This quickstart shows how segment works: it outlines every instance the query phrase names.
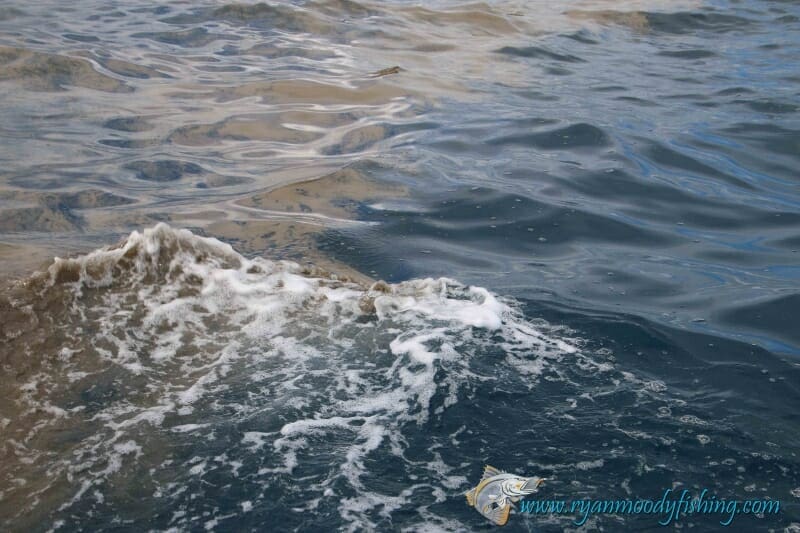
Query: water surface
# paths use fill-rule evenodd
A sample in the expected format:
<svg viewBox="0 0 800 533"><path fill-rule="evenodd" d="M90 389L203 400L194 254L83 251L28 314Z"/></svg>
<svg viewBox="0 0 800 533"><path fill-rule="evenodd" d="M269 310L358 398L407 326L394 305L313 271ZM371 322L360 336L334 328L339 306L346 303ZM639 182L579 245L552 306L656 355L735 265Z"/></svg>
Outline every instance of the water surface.
<svg viewBox="0 0 800 533"><path fill-rule="evenodd" d="M488 523L463 501L485 465L549 478L541 494L549 498L660 497L665 488L709 489L720 498L781 500L779 516L737 516L733 531L800 528L798 316L800 309L800 119L800 7L786 1L488 2L377 3L331 0L267 4L100 2L9 3L0 8L0 239L2 391L8 400L1 408L0 524L7 530L370 530L485 530ZM508 529L558 531L571 525L572 516L512 516ZM589 528L651 530L659 527L651 516L591 518ZM701 532L719 529L717 516L693 516L681 525Z"/></svg>

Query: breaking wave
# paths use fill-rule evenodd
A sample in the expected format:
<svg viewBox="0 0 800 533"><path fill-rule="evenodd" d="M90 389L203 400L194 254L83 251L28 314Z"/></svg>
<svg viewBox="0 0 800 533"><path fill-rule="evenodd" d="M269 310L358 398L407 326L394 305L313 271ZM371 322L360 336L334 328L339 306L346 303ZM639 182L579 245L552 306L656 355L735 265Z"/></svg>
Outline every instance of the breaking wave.
<svg viewBox="0 0 800 533"><path fill-rule="evenodd" d="M370 525L402 505L415 490L432 490L435 502L466 482L440 459L420 463L407 456L409 444L406 428L442 423L450 407L468 400L477 383L515 381L531 388L542 374L559 375L558 361L565 357L586 361L575 341L548 324L527 321L514 303L479 287L469 287L449 279L419 279L392 285L380 281L369 287L324 271L290 262L244 258L225 243L162 224L130 235L123 243L72 259L56 259L48 270L13 287L2 303L5 316L3 365L17 369L16 381L3 384L14 401L0 419L14 451L1 469L9 487L2 495L4 513L16 526L44 512L57 523L82 510L92 516L134 491L156 508L188 509L184 514L155 518L160 525L185 527L201 518L216 515L210 502L197 495L204 482L235 479L244 462L257 462L246 480L236 481L252 493L237 506L248 509L256 499L272 498L272 505L311 508L330 505L352 527ZM362 474L377 467L375 456L418 479L419 485L399 488L367 486ZM313 480L292 487L292 480ZM269 494L279 485L284 495Z"/></svg>

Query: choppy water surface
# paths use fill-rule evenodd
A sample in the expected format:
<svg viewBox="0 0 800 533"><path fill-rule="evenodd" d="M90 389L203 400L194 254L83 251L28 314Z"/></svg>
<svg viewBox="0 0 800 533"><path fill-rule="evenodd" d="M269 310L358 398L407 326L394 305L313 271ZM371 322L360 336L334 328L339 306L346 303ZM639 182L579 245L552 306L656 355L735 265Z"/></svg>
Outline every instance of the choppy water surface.
<svg viewBox="0 0 800 533"><path fill-rule="evenodd" d="M540 494L549 498L659 498L666 488L709 489L720 498L781 500L779 516L735 518L734 531L800 528L800 388L800 291L800 5L785 1L408 3L320 0L288 3L5 2L0 9L0 280L0 389L0 527L4 530L485 530L489 525L462 497L487 465L549 479ZM508 529L560 531L575 517L513 515ZM653 517L592 517L589 528L657 529ZM718 529L718 517L694 516L680 524L699 531Z"/></svg>

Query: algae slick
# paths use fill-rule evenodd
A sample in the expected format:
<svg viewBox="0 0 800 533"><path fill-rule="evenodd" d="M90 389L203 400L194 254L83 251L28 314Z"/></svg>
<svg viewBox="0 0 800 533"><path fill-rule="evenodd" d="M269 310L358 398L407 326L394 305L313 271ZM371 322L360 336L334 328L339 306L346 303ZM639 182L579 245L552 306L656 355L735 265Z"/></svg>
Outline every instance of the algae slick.
<svg viewBox="0 0 800 533"><path fill-rule="evenodd" d="M487 465L480 481L476 487L465 493L468 504L494 523L501 526L507 523L512 505L522 498L536 492L544 479L537 477L523 477L501 471L491 466Z"/></svg>

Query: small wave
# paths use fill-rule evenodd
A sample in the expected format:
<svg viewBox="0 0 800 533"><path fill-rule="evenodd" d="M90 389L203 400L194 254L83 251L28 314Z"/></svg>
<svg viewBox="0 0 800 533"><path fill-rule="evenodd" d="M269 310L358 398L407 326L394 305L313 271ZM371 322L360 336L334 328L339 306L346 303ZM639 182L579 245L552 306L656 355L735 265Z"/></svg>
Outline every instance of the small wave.
<svg viewBox="0 0 800 533"><path fill-rule="evenodd" d="M13 80L20 80L27 89L41 91L63 91L69 86L78 86L108 92L132 92L131 88L119 80L98 72L92 67L91 63L84 59L57 54L37 52L28 49L5 46L0 46L0 81Z"/></svg>
<svg viewBox="0 0 800 533"><path fill-rule="evenodd" d="M372 490L362 479L374 450L388 445L400 459L404 454L404 427L425 425L462 400L474 380L521 379L529 385L564 355L582 358L577 343L545 323L532 323L510 302L481 287L465 286L451 279L418 279L396 284L377 282L368 286L314 267L290 262L245 258L225 243L160 224L113 245L76 258L55 260L46 271L18 284L2 304L7 321L2 330L4 364L17 368L17 384L5 383L20 412L2 412L9 440L26 443L9 469L24 482L8 493L3 514L52 512L59 516L88 506L95 508L117 497L119 476L137 476L167 460L162 447L226 431L238 440L228 444L230 456L265 456L260 472L290 476L321 460L331 466L313 491L320 498L344 482L344 494L357 494L342 501L339 512L346 521L359 524L388 495ZM180 467L164 466L171 476L201 478L211 469L208 458ZM151 472L145 482L156 489L163 480ZM46 470L51 475L37 478L34 473ZM34 491L45 496L30 499Z"/></svg>

